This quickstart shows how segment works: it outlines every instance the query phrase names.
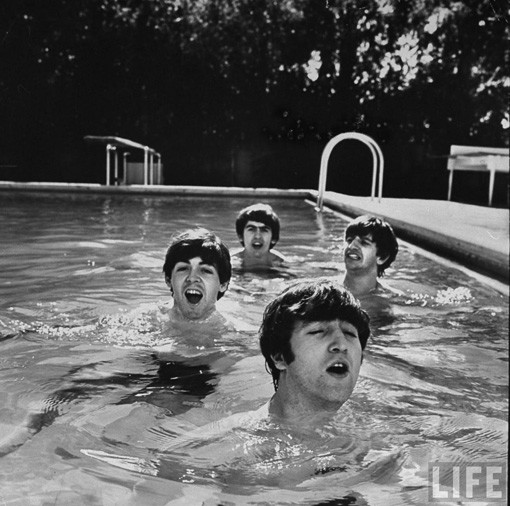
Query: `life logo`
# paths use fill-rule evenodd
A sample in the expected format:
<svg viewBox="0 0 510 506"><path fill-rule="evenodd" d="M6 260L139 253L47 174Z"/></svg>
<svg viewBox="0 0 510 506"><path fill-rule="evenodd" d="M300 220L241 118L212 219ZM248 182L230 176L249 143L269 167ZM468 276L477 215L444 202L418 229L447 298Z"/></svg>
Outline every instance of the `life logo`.
<svg viewBox="0 0 510 506"><path fill-rule="evenodd" d="M507 504L507 467L505 462L478 462L431 462L428 467L429 489L429 502L441 502L451 500L461 500L465 502L492 502L498 504Z"/></svg>

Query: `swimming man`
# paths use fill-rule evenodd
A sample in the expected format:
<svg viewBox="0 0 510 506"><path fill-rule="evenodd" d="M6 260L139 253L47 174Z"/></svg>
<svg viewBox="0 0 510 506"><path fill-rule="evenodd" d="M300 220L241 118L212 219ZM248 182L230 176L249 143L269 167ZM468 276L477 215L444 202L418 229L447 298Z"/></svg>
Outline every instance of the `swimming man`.
<svg viewBox="0 0 510 506"><path fill-rule="evenodd" d="M275 393L269 401L256 411L235 414L209 426L203 426L181 438L174 439L158 446L160 450L168 451L196 438L203 439L214 437L236 427L255 426L263 420L268 420L301 433L308 433L324 426L328 420L335 416L351 395L357 382L365 348L370 335L369 317L352 295L337 282L327 279L298 282L282 292L265 309L259 334L260 348L268 370L272 376Z"/></svg>
<svg viewBox="0 0 510 506"><path fill-rule="evenodd" d="M203 322L222 319L216 308L216 303L225 293L228 287L231 276L231 264L229 250L215 234L203 228L186 230L174 237L167 251L163 268L166 284L170 289L174 303L169 315L170 319L175 322L184 321Z"/></svg>
<svg viewBox="0 0 510 506"><path fill-rule="evenodd" d="M183 472L176 470L176 462L172 457L167 461L167 456L175 452L186 451L186 447L200 448L200 458L210 466L225 470L234 469L238 476L245 472L251 476L259 470L264 480L297 484L316 476L338 470L343 473L355 464L341 450L352 441L347 434L339 433L332 424L342 407L351 396L357 382L365 348L370 334L369 317L352 295L335 281L320 279L301 282L286 289L266 307L260 331L260 346L268 370L272 375L275 392L270 401L257 410L236 414L193 429L179 437L151 440L151 433L162 433L147 428L138 438L150 448L154 447L158 452L151 462L154 476L173 476ZM365 457L369 448L365 445L356 451L356 459ZM87 455L103 460L105 454L87 449ZM348 480L363 480L364 476L359 477L345 474ZM171 423L169 419L157 423L161 428ZM373 472L368 467L365 473Z"/></svg>
<svg viewBox="0 0 510 506"><path fill-rule="evenodd" d="M26 421L11 434L0 441L0 457L15 450L70 408L71 402L92 397L97 382L109 381L113 392L119 384L119 393L123 394L131 381L138 385L147 384L143 388L118 400L116 404L131 404L141 397L148 403L165 407L173 412L181 412L184 408L171 400L178 400L175 390L185 393L193 383L195 398L204 397L214 389L217 350L210 348L227 327L227 320L216 310L216 302L226 293L231 275L230 255L228 249L214 233L202 228L186 230L174 237L167 251L163 271L175 303L167 314L171 329L165 328L164 337L171 336L171 330L189 345L189 350L194 348L202 355L211 354L202 360L186 356L186 361L175 352L175 347L154 347L158 354L151 353L149 362L159 366L156 377L150 373L135 374L132 370L124 374L117 370L108 377L101 373L100 364L92 363L76 368L69 376L69 385L55 392L44 401L42 411L27 414Z"/></svg>
<svg viewBox="0 0 510 506"><path fill-rule="evenodd" d="M370 334L369 317L349 292L330 280L315 280L296 284L284 291L266 307L260 331L260 347L266 362L266 367L272 375L275 392L268 406L269 415L273 418L296 425L312 427L322 420L336 413L351 396L358 378L364 350Z"/></svg>
<svg viewBox="0 0 510 506"><path fill-rule="evenodd" d="M243 269L254 270L274 267L281 265L285 259L281 253L273 249L279 239L280 227L280 219L269 204L258 203L247 207L240 211L236 220L236 230L240 243L244 247L231 256L241 259Z"/></svg>

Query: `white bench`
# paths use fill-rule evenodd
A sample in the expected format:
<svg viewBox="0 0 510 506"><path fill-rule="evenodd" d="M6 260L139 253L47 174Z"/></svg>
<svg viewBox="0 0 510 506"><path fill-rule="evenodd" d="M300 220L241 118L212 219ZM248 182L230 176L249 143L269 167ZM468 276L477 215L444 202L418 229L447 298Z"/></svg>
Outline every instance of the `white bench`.
<svg viewBox="0 0 510 506"><path fill-rule="evenodd" d="M489 192L488 205L492 205L493 190L496 172L509 173L510 162L509 161L509 148L495 148L470 146L452 145L448 159L447 171L450 171L448 193L448 200L451 200L451 195L454 171L476 171L489 172Z"/></svg>

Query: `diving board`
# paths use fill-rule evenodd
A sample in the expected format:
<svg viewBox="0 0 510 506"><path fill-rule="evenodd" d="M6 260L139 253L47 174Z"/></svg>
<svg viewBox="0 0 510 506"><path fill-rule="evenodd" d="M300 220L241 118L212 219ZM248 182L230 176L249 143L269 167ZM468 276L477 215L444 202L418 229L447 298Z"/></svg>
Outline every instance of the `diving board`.
<svg viewBox="0 0 510 506"><path fill-rule="evenodd" d="M111 156L113 152L114 179L113 177L114 186L119 184L119 164L118 155L121 150L122 154L124 174L126 174L127 163L128 149L135 149L142 150L144 154L143 171L143 185L151 185L155 184L155 179L159 181L161 173L161 155L157 151L150 147L124 138L113 136L100 136L88 135L83 138L86 142L106 145L106 185L110 187L111 181ZM154 164L154 158L156 158L156 168ZM158 178L155 178L155 170Z"/></svg>

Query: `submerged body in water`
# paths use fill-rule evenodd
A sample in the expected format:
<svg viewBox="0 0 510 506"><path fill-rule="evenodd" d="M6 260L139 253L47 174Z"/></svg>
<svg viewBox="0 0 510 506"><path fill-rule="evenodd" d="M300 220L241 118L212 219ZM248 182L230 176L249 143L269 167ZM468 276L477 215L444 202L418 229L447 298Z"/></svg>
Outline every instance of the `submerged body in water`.
<svg viewBox="0 0 510 506"><path fill-rule="evenodd" d="M146 404L162 407L168 416L183 413L193 406L201 406L201 401L214 391L219 377L227 372L249 348L246 341L250 334L239 332L232 321L218 313L212 314L205 327L204 322L180 321L167 317L172 307L167 303L149 306L126 314L104 316L94 325L64 329L68 336L72 334L76 340L84 332L93 333L98 342L109 343L119 335L124 337L123 347L119 349L117 345L111 354L106 347L105 354L114 357L78 365L69 369L61 378L61 387L36 405L36 409L29 410L24 422L0 440L0 457L15 450L42 430L55 422L57 418L67 414L76 406L107 391L107 402L115 404L129 404L143 400Z"/></svg>
<svg viewBox="0 0 510 506"><path fill-rule="evenodd" d="M353 414L350 408L330 419L329 423L318 429L301 429L298 423L286 425L274 420L269 413L269 402L257 410L236 414L197 427L191 412L176 418L162 420L157 409L148 410L133 406L126 418L120 417L104 429L102 437L120 449L126 444L135 444L141 449L146 450L145 457L139 457L137 463L143 474L171 480L185 481L188 476L195 484L206 483L213 478L228 488L237 489L253 485L295 488L324 476L346 487L380 476L398 473L405 460L405 452L397 448L387 452L373 452L374 443L363 429L355 426ZM115 453L87 448L81 452L90 457L127 469L132 466L133 460L121 452Z"/></svg>

